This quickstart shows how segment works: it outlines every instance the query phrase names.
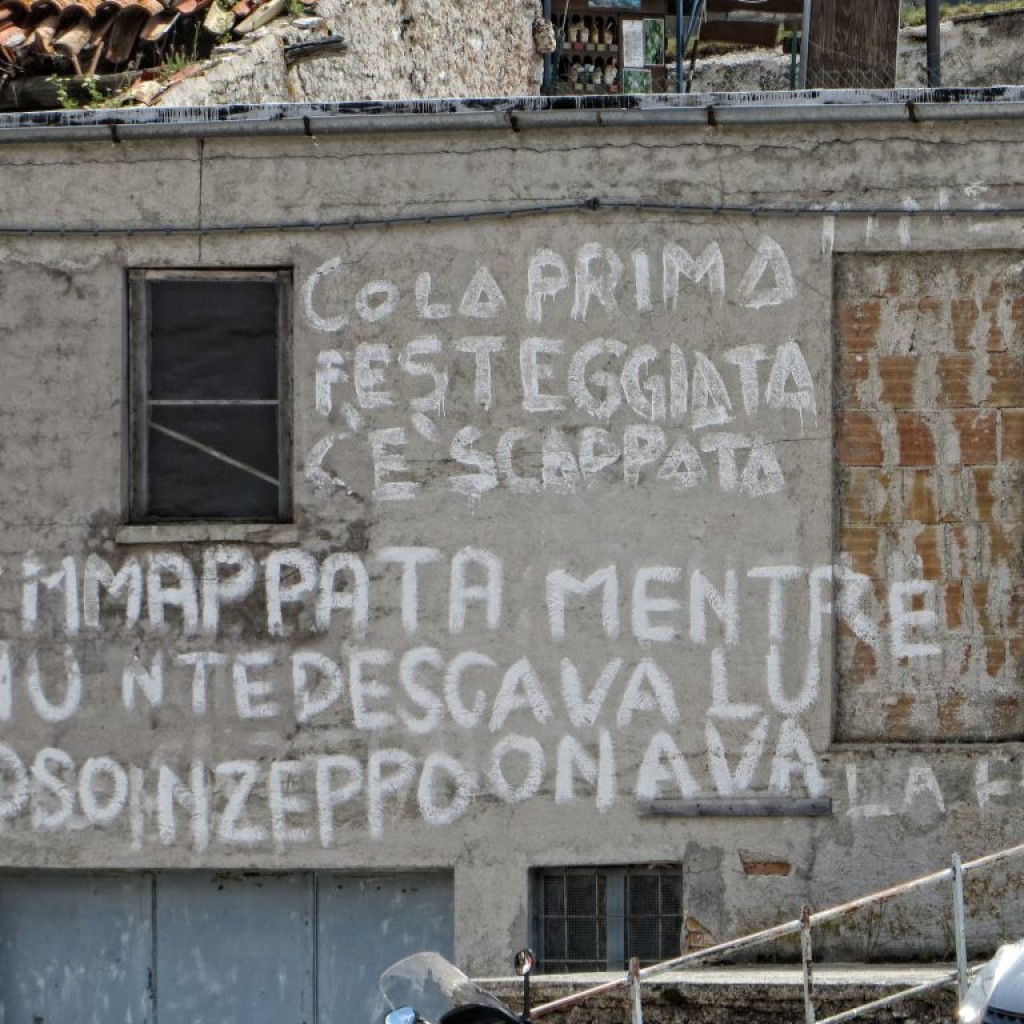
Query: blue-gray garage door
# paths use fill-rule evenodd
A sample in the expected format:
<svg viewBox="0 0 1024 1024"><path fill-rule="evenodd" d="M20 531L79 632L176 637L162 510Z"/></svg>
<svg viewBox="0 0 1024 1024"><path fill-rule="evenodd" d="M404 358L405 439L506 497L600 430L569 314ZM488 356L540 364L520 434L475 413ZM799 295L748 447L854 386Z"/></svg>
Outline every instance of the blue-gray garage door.
<svg viewBox="0 0 1024 1024"><path fill-rule="evenodd" d="M369 877L313 872L282 874L215 872L92 874L38 872L0 874L0 1024L357 1024L372 1024L380 1011L376 977L391 961L425 948L451 957L453 950L451 875L430 873Z"/></svg>

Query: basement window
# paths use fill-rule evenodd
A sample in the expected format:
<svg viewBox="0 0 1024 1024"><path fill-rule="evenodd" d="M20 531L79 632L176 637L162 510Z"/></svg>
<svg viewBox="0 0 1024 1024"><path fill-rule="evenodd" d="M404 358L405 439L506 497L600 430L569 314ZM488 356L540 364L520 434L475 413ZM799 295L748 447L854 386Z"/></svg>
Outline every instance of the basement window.
<svg viewBox="0 0 1024 1024"><path fill-rule="evenodd" d="M129 280L131 347L130 367L132 431L129 496L130 518L135 523L204 521L255 522L287 521L290 517L288 392L286 334L291 274L286 271L133 271Z"/></svg>
<svg viewBox="0 0 1024 1024"><path fill-rule="evenodd" d="M534 945L538 953L539 970L549 974L627 969L630 958L636 956L645 965L678 956L682 948L682 873L680 864L664 865L539 869L535 874L533 889L534 905Z"/></svg>

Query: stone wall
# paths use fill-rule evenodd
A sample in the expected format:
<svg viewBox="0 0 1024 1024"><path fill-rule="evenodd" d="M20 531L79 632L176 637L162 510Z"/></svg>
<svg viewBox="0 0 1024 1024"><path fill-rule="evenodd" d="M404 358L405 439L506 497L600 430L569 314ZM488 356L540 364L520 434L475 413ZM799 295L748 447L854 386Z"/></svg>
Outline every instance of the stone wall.
<svg viewBox="0 0 1024 1024"><path fill-rule="evenodd" d="M321 22L311 29L303 29L286 20L266 27L240 51L224 50L216 65L162 93L157 103L164 106L310 101L393 100L424 97L522 95L538 93L544 65L534 47L533 22L541 13L541 0L460 0L442 3L435 0L320 0L315 11ZM340 35L348 44L347 52L304 61L286 69L281 50L287 43L306 42L327 35Z"/></svg>

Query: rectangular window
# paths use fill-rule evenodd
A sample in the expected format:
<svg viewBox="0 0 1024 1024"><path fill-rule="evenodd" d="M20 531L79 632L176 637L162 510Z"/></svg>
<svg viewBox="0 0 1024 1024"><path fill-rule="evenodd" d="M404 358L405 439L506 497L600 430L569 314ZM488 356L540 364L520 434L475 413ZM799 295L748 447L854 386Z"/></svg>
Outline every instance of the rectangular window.
<svg viewBox="0 0 1024 1024"><path fill-rule="evenodd" d="M535 945L538 951L539 969L547 973L567 973L626 969L630 957L637 956L642 963L652 963L678 955L682 948L682 872L679 865L637 867L559 868L538 870L534 884L535 916Z"/></svg>
<svg viewBox="0 0 1024 1024"><path fill-rule="evenodd" d="M132 454L129 505L133 522L214 520L225 521L287 521L290 517L287 345L290 275L288 271L134 271L130 276Z"/></svg>

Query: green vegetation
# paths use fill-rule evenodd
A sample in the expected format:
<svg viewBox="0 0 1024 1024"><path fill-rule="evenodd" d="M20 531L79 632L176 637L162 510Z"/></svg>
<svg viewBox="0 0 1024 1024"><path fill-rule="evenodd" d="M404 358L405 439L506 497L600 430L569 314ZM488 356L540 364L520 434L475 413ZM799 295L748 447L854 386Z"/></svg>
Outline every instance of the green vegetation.
<svg viewBox="0 0 1024 1024"><path fill-rule="evenodd" d="M69 78L51 75L48 80L55 88L58 102L61 108L71 110L116 107L123 105L123 100L116 92L104 87L95 75L88 75L77 78Z"/></svg>
<svg viewBox="0 0 1024 1024"><path fill-rule="evenodd" d="M991 2L981 3L962 2L958 3L940 3L940 17L945 18L961 15L992 13L1017 10L1024 11L1024 0L991 0ZM905 27L911 27L926 24L926 10L923 4L919 6L911 7L904 6L901 15L901 24Z"/></svg>

